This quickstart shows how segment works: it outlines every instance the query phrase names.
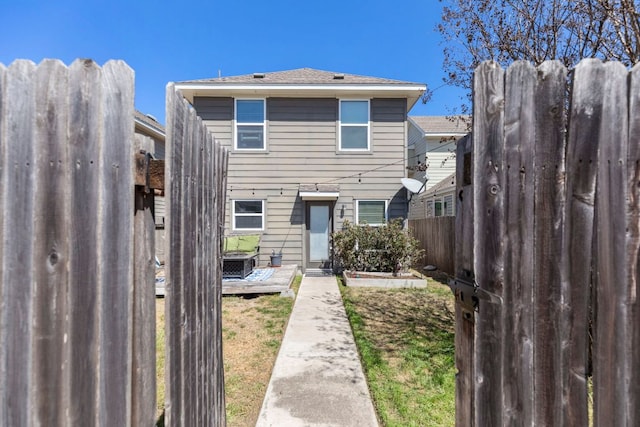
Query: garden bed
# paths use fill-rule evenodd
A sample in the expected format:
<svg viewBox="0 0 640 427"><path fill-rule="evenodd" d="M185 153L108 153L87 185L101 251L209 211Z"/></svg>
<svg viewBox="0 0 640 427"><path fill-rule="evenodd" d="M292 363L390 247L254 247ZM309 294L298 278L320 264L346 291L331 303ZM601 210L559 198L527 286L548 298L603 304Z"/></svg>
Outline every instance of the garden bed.
<svg viewBox="0 0 640 427"><path fill-rule="evenodd" d="M399 273L395 277L392 273L372 272L365 272L343 271L344 284L350 287L366 287L389 288L425 288L428 282L424 279L411 273Z"/></svg>

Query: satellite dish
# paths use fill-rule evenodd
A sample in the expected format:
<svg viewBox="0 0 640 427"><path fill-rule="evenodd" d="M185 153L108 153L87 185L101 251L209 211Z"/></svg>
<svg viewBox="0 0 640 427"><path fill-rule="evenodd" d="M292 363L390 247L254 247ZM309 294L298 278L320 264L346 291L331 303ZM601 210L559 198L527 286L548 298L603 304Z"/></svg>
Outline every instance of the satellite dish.
<svg viewBox="0 0 640 427"><path fill-rule="evenodd" d="M420 181L410 178L402 178L401 181L402 185L409 191L413 194L418 194L424 191L424 188L428 178L426 178L424 183Z"/></svg>

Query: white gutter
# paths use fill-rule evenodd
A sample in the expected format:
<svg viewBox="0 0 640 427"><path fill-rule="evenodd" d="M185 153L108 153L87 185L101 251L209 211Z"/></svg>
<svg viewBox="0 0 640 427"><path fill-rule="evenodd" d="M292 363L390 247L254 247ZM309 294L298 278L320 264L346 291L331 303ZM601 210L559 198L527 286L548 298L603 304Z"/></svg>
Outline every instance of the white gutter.
<svg viewBox="0 0 640 427"><path fill-rule="evenodd" d="M424 137L438 137L442 138L449 137L462 137L467 135L469 133L452 133L428 133L424 132Z"/></svg>
<svg viewBox="0 0 640 427"><path fill-rule="evenodd" d="M214 85L203 83L177 83L174 88L182 90L188 89L193 90L220 91L270 91L318 91L320 92L329 91L413 91L424 92L426 86L422 85L391 85L377 84L365 85L361 84L357 85L346 84L332 85L312 85L308 84L304 85L288 84L254 84L250 85L244 84L224 84Z"/></svg>
<svg viewBox="0 0 640 427"><path fill-rule="evenodd" d="M165 140L165 133L159 130L154 127L149 125L141 120L137 118L135 118L135 125L143 128L154 136L159 139Z"/></svg>
<svg viewBox="0 0 640 427"><path fill-rule="evenodd" d="M412 108L426 89L426 85L406 84L315 84L304 84L300 85L292 84L223 84L195 82L193 83L176 83L175 86L192 105L196 96L228 96L232 97L241 96L270 96L301 97L313 95L320 97L337 96L347 94L351 94L355 96L376 95L388 97L396 96L408 99L407 111Z"/></svg>

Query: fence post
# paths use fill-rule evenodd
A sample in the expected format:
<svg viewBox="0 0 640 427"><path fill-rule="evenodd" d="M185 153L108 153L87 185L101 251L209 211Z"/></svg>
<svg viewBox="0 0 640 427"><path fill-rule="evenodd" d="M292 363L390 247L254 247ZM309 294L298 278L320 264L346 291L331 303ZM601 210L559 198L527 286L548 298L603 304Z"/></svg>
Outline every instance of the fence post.
<svg viewBox="0 0 640 427"><path fill-rule="evenodd" d="M147 186L136 185L135 192L134 240L134 271L132 319L131 333L132 337L132 403L131 426L153 425L155 419L156 405L156 324L155 287L149 285L155 282L155 223L152 213L154 202L154 191ZM153 151L153 141L149 138L136 134L135 148L149 153Z"/></svg>
<svg viewBox="0 0 640 427"><path fill-rule="evenodd" d="M455 276L473 282L473 249L474 245L473 226L473 160L473 139L471 133L458 141L456 152L456 206L455 229ZM470 427L475 426L474 417L474 334L475 314L473 310L465 309L456 294L455 317L456 325L455 338L455 359L457 372L456 379L456 426L463 427Z"/></svg>

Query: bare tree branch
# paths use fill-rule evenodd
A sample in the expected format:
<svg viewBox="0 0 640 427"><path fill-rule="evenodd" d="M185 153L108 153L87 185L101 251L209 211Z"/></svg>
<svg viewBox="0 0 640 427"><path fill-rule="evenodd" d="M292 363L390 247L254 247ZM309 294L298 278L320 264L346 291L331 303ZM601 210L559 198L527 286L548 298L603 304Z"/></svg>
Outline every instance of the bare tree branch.
<svg viewBox="0 0 640 427"><path fill-rule="evenodd" d="M537 65L546 60L557 59L568 67L573 67L583 58L588 57L619 61L629 66L640 60L640 27L639 0L440 0L443 5L442 19L437 28L444 40L444 67L447 84L470 89L473 71L480 62L491 59L505 66L516 60L528 60Z"/></svg>

